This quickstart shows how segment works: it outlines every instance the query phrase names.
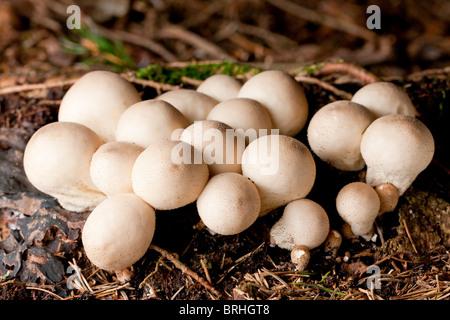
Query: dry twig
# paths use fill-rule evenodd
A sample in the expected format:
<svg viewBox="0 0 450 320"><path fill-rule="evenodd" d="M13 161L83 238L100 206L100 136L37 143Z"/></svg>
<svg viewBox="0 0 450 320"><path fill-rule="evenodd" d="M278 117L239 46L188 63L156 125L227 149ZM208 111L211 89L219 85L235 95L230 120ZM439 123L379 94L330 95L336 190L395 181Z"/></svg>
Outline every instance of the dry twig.
<svg viewBox="0 0 450 320"><path fill-rule="evenodd" d="M224 299L225 299L224 295L218 291L211 285L205 280L196 273L190 269L180 261L172 254L165 250L159 247L152 244L151 246L150 244L150 249L152 249L158 252L173 263L174 265L184 273L192 277L193 278L208 290L218 297Z"/></svg>

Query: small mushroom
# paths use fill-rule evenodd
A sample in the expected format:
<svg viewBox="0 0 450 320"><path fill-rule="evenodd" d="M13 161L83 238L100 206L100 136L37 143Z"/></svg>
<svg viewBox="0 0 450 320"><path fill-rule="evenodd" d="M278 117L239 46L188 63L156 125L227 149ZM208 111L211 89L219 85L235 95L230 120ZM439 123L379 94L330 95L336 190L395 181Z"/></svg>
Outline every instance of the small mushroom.
<svg viewBox="0 0 450 320"><path fill-rule="evenodd" d="M325 210L317 203L308 199L298 199L287 204L280 219L274 224L270 231L271 242L281 248L289 250L293 250L295 246L300 245L306 246L310 250L319 246L324 242L328 235L330 227L328 216Z"/></svg>
<svg viewBox="0 0 450 320"><path fill-rule="evenodd" d="M316 170L314 159L310 151L303 143L296 139L285 135L267 135L259 138L250 143L243 153L242 160L242 171L243 175L251 179L257 187L261 197L261 209L260 216L266 215L265 214L294 200L306 197L311 190L315 182Z"/></svg>
<svg viewBox="0 0 450 320"><path fill-rule="evenodd" d="M363 132L375 118L373 114L365 107L359 104L348 101L342 100L333 102L323 107L313 115L307 129L307 138L312 151L321 159L327 162L339 170L348 171L357 171L363 169L365 164L360 151L360 145Z"/></svg>
<svg viewBox="0 0 450 320"><path fill-rule="evenodd" d="M185 129L190 123L182 113L166 101L161 100L151 99L134 104L124 111L119 120L116 131L116 139L119 141L133 142L142 147L147 148L153 142L163 139L170 139L174 131L178 129Z"/></svg>
<svg viewBox="0 0 450 320"><path fill-rule="evenodd" d="M396 187L389 183L383 183L377 186L376 185L375 191L377 192L380 199L380 205L379 216L387 212L392 212L396 207L398 203L399 195L399 191Z"/></svg>
<svg viewBox="0 0 450 320"><path fill-rule="evenodd" d="M274 129L279 129L282 135L294 136L299 133L306 123L308 115L308 103L302 87L298 83L293 77L284 71L276 70L268 70L255 75L244 83L238 95L239 98L250 98L259 101L262 105L266 107L269 112Z"/></svg>
<svg viewBox="0 0 450 320"><path fill-rule="evenodd" d="M416 116L417 112L408 95L401 87L389 82L375 82L364 86L355 93L350 101L363 105L373 112L373 113L377 118L391 114L400 114L412 116Z"/></svg>
<svg viewBox="0 0 450 320"><path fill-rule="evenodd" d="M107 71L92 71L81 77L67 92L64 96L61 102L58 117L59 121L74 122L82 124L93 130L106 142L115 140L116 129L117 123L122 113L130 106L142 100L141 97L133 85L125 79L115 73Z"/></svg>
<svg viewBox="0 0 450 320"><path fill-rule="evenodd" d="M296 270L299 271L304 271L308 265L310 260L311 255L309 250L307 246L301 245L297 245L292 249L291 254L291 262L296 265Z"/></svg>
<svg viewBox="0 0 450 320"><path fill-rule="evenodd" d="M374 234L373 226L376 218L377 218L380 207L380 200L376 191L369 185L363 182L353 182L344 186L339 192L336 199L336 208L340 216L345 222L349 224L354 235L363 237L367 241L371 239Z"/></svg>
<svg viewBox="0 0 450 320"><path fill-rule="evenodd" d="M174 90L168 91L154 98L168 102L181 112L188 120L191 124L197 121L206 120L207 116L212 109L218 102L218 101L211 97L195 90L189 89L178 89Z"/></svg>
<svg viewBox="0 0 450 320"><path fill-rule="evenodd" d="M330 230L328 235L324 242L324 251L329 254L329 257L334 258L336 258L339 249L341 245L343 240L341 235L338 231L334 230Z"/></svg>
<svg viewBox="0 0 450 320"><path fill-rule="evenodd" d="M195 158L195 150L193 146L182 141L165 140L161 140L153 143L138 156L132 170L132 185L135 193L154 208L158 210L170 210L182 207L193 202L197 199L207 182L209 177L209 172L208 167L201 158L199 160Z"/></svg>
<svg viewBox="0 0 450 320"><path fill-rule="evenodd" d="M214 120L222 122L237 130L241 129L247 140L247 144L260 136L269 134L272 127L272 123L269 112L267 110L263 105L254 99L244 98L234 98L219 103L211 110L207 117L207 120Z"/></svg>
<svg viewBox="0 0 450 320"><path fill-rule="evenodd" d="M25 173L31 183L39 190L56 198L64 209L71 211L80 212L92 209L105 199L105 195L93 183L90 176L90 162L94 153L103 143L100 137L92 130L81 124L70 122L53 122L42 127L33 134L26 147L23 160Z"/></svg>
<svg viewBox="0 0 450 320"><path fill-rule="evenodd" d="M93 182L97 187L100 190L108 196L123 193L132 193L133 191L131 179L131 174L134 163L140 153L145 149L133 143L121 141L112 141L101 146L92 156L90 167L90 175Z"/></svg>
<svg viewBox="0 0 450 320"><path fill-rule="evenodd" d="M193 145L198 151L202 153L203 159L208 166L211 176L221 173L228 172L242 173L241 160L245 147L245 140L235 133L234 129L222 122L213 120L198 121L188 127L181 133L180 140Z"/></svg>
<svg viewBox="0 0 450 320"><path fill-rule="evenodd" d="M146 252L153 238L155 227L155 213L154 209L133 193L128 194L117 194L110 197L99 204L91 213L88 217L84 225L82 232L82 242L87 256L93 264L102 269L116 271L122 270L131 266L141 258Z"/></svg>
<svg viewBox="0 0 450 320"><path fill-rule="evenodd" d="M223 235L232 235L240 233L250 227L257 220L260 210L260 197L257 189L253 183L247 178L237 173L228 172L216 175L209 180L204 189L197 200L197 207L199 215L206 227L216 233Z"/></svg>
<svg viewBox="0 0 450 320"><path fill-rule="evenodd" d="M432 159L434 154L434 142L432 134L429 130L421 121L414 117L405 115L387 115L377 119L368 127L363 136L361 143L361 154L367 165L366 182L370 185L375 187L383 183L389 183L396 187L400 197L406 191L419 174L428 166Z"/></svg>
<svg viewBox="0 0 450 320"><path fill-rule="evenodd" d="M196 91L207 95L211 97L220 102L237 97L239 91L242 86L241 82L235 78L231 76L224 74L218 74L210 76L206 79L197 87Z"/></svg>

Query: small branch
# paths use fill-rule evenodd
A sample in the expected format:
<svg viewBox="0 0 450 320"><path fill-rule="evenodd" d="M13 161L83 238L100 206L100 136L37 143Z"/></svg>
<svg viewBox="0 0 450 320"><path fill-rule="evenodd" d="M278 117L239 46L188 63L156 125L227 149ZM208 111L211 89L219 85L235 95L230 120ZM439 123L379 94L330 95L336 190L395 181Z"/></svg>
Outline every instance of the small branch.
<svg viewBox="0 0 450 320"><path fill-rule="evenodd" d="M352 94L345 91L343 91L327 83L316 78L310 77L300 76L296 76L295 79L296 81L301 82L319 85L320 86L325 89L346 100L351 100L352 96Z"/></svg>
<svg viewBox="0 0 450 320"><path fill-rule="evenodd" d="M178 89L181 87L178 85L173 85L162 83L156 82L151 80L141 79L136 77L134 72L129 72L131 73L123 73L120 75L130 82L136 84L141 85L144 87L151 87L157 90L158 94L162 93L162 91L168 91Z"/></svg>
<svg viewBox="0 0 450 320"><path fill-rule="evenodd" d="M221 48L213 43L208 41L196 34L183 28L176 26L168 26L160 30L156 36L160 39L177 39L187 43L205 52L214 57L225 60L234 61L235 59L229 55Z"/></svg>
<svg viewBox="0 0 450 320"><path fill-rule="evenodd" d="M349 21L321 13L319 13L313 10L295 3L285 0L267 0L265 1L280 9L301 19L320 25L324 25L330 28L338 30L366 40L372 40L376 37L376 33L358 25L350 21Z"/></svg>
<svg viewBox="0 0 450 320"><path fill-rule="evenodd" d="M28 91L39 90L43 90L56 87L63 87L65 86L74 84L79 78L74 78L74 79L55 81L49 81L44 83L30 84L25 84L13 86L9 86L4 88L0 88L0 95L4 95Z"/></svg>
<svg viewBox="0 0 450 320"><path fill-rule="evenodd" d="M159 247L154 245L150 245L150 249L154 250L158 252L173 263L174 265L184 273L192 277L204 287L218 297L222 299L226 299L226 298L223 294L218 291L205 280L196 273L190 269L180 261L172 254L165 250Z"/></svg>
<svg viewBox="0 0 450 320"><path fill-rule="evenodd" d="M405 219L402 220L402 221L406 232L409 240L410 240L410 242L413 248L415 253L418 254L418 251L414 243L410 233L409 230L408 226Z"/></svg>
<svg viewBox="0 0 450 320"><path fill-rule="evenodd" d="M381 80L377 76L361 67L351 63L345 62L319 62L290 69L288 72L295 76L314 76L327 75L335 73L343 73L357 79L365 84L376 82Z"/></svg>

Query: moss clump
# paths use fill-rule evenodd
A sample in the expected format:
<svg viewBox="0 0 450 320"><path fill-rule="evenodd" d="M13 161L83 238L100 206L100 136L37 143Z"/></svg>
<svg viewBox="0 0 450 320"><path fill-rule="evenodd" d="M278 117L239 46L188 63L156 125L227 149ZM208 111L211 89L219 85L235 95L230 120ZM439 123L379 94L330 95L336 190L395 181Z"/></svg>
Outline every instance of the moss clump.
<svg viewBox="0 0 450 320"><path fill-rule="evenodd" d="M186 78L198 80L204 80L213 75L218 74L223 74L235 77L242 77L250 73L255 74L261 71L260 69L247 65L230 62L227 62L202 64L195 64L179 67L164 67L156 64L152 64L144 68L142 68L136 71L136 76L141 79L151 80L160 83L175 85L183 83L183 78Z"/></svg>

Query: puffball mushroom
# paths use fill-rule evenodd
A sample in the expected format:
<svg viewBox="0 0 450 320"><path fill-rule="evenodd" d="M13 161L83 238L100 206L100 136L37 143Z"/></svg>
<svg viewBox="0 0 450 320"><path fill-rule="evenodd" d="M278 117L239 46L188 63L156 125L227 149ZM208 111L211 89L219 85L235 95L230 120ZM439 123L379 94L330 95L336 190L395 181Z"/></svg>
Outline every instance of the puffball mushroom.
<svg viewBox="0 0 450 320"><path fill-rule="evenodd" d="M299 271L304 271L308 265L311 257L309 249L306 246L302 245L297 245L292 249L291 254L291 262L296 265L296 270Z"/></svg>
<svg viewBox="0 0 450 320"><path fill-rule="evenodd" d="M228 172L213 176L208 182L197 200L197 207L199 215L206 227L216 233L223 235L232 235L240 233L250 227L257 220L260 210L260 197L257 189L253 183L247 178L238 173Z"/></svg>
<svg viewBox="0 0 450 320"><path fill-rule="evenodd" d="M242 86L241 82L233 77L225 74L218 74L210 76L206 79L197 87L196 91L207 95L211 97L220 102L231 99L237 97L239 91Z"/></svg>
<svg viewBox="0 0 450 320"><path fill-rule="evenodd" d="M95 186L90 177L90 162L93 154L103 143L100 137L92 130L81 124L69 122L55 122L43 126L33 134L25 149L23 162L26 175L31 183L39 190L56 198L64 209L71 211L80 212L92 209L105 199L105 195Z"/></svg>
<svg viewBox="0 0 450 320"><path fill-rule="evenodd" d="M340 216L345 222L349 224L354 235L363 237L365 240L369 240L373 235L373 225L376 218L377 218L380 207L380 200L376 191L369 185L363 182L353 182L344 186L339 192L336 199L336 208Z"/></svg>
<svg viewBox="0 0 450 320"><path fill-rule="evenodd" d="M311 150L320 158L340 170L347 171L357 171L363 169L365 164L360 151L360 146L363 132L375 118L371 111L361 105L350 101L342 100L330 103L318 110L311 119L307 129L307 137Z"/></svg>
<svg viewBox="0 0 450 320"><path fill-rule="evenodd" d="M92 71L81 77L67 92L64 96L60 105L58 117L59 121L76 122L84 125L96 132L105 142L114 141L116 132L117 123L122 113L130 106L142 100L141 97L133 85L125 79L115 73L107 71Z"/></svg>
<svg viewBox="0 0 450 320"><path fill-rule="evenodd" d="M211 176L221 173L228 172L242 173L241 160L245 145L244 138L237 135L235 140L235 131L229 126L219 121L211 120L198 121L188 127L181 133L180 140L192 145L202 154L204 162L208 165Z"/></svg>
<svg viewBox="0 0 450 320"><path fill-rule="evenodd" d="M184 129L190 124L184 115L177 109L167 102L162 100L151 99L134 104L124 111L119 120L116 131L116 140L123 141L133 142L146 149L152 142L163 139L170 139L174 131L178 129Z"/></svg>
<svg viewBox="0 0 450 320"><path fill-rule="evenodd" d="M248 137L249 142L251 142L258 137L264 135L269 134L272 127L272 123L269 112L267 110L263 105L254 99L246 98L234 98L219 103L211 110L207 117L207 120L214 120L222 122L237 130L241 129L246 137Z"/></svg>
<svg viewBox="0 0 450 320"><path fill-rule="evenodd" d="M304 198L311 190L315 182L316 170L315 162L311 153L305 145L297 139L283 135L267 135L259 138L250 143L245 150L242 157L242 174L253 181L258 189L261 199L261 216L296 199Z"/></svg>
<svg viewBox="0 0 450 320"><path fill-rule="evenodd" d="M364 134L361 143L361 154L367 165L366 182L370 185L375 187L383 183L390 183L398 189L400 197L408 189L419 173L423 171L430 163L434 154L434 140L432 135L428 128L419 120L413 116L401 115L388 115L379 118L372 123L367 129Z"/></svg>
<svg viewBox="0 0 450 320"><path fill-rule="evenodd" d="M168 102L181 112L188 120L191 125L195 121L200 121L206 119L208 114L212 109L218 102L218 101L211 97L195 90L189 89L178 89L174 90L168 91L154 98Z"/></svg>
<svg viewBox="0 0 450 320"><path fill-rule="evenodd" d="M197 199L207 182L209 177L209 172L208 167L202 159L197 159L194 147L182 141L165 140L161 140L153 143L138 156L132 170L132 185L135 193L154 208L158 210L170 210L182 207L193 202Z"/></svg>
<svg viewBox="0 0 450 320"><path fill-rule="evenodd" d="M117 271L130 267L141 258L146 253L154 235L155 227L155 212L153 208L146 203L135 194L130 193L128 194L117 194L110 197L103 201L91 212L86 221L82 231L82 242L87 256L92 263L101 269Z"/></svg>
<svg viewBox="0 0 450 320"><path fill-rule="evenodd" d="M300 245L306 246L310 250L319 246L324 242L328 235L330 227L328 216L325 210L317 203L309 199L298 199L287 204L280 219L274 224L270 231L271 242L279 247L284 249L293 250L295 246Z"/></svg>
<svg viewBox="0 0 450 320"><path fill-rule="evenodd" d="M393 211L396 207L399 199L399 191L396 187L389 183L383 183L375 187L375 191L377 192L380 199L380 205L379 216L383 214L384 213Z"/></svg>
<svg viewBox="0 0 450 320"><path fill-rule="evenodd" d="M391 114L400 114L412 116L417 115L417 112L408 95L401 87L389 82L375 82L364 86L355 93L350 101L363 105L373 112L377 118L383 116Z"/></svg>
<svg viewBox="0 0 450 320"><path fill-rule="evenodd" d="M130 142L118 141L112 141L101 146L92 156L90 168L90 175L93 182L102 192L109 196L111 195L123 193L132 193L133 191L131 179L131 174L134 163L140 153L144 151L144 148Z"/></svg>
<svg viewBox="0 0 450 320"><path fill-rule="evenodd" d="M283 71L277 70L268 70L255 75L244 83L238 95L239 98L250 98L259 101L269 112L274 129L279 129L282 135L294 136L299 133L306 123L308 115L308 104L303 89L291 75Z"/></svg>

